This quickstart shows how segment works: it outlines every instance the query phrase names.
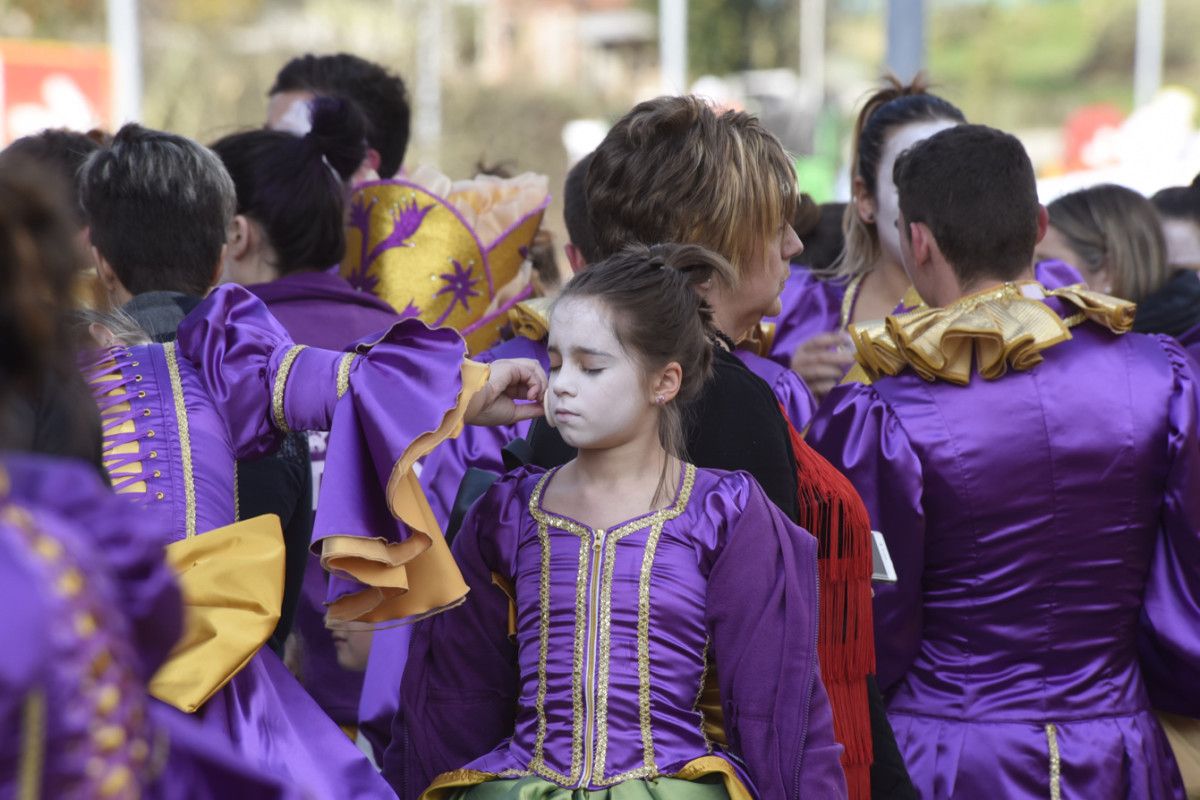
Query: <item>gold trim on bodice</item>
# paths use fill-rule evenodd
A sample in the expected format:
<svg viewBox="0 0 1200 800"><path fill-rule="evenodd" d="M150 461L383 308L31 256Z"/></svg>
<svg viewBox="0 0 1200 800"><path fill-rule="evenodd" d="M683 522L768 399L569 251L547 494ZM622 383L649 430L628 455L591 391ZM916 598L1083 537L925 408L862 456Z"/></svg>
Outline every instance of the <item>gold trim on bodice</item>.
<svg viewBox="0 0 1200 800"><path fill-rule="evenodd" d="M538 668L538 686L535 704L537 731L530 771L565 786L609 786L636 778L652 777L659 774L654 755L650 700L649 630L650 626L650 582L656 548L665 523L681 515L687 505L694 486L696 467L686 463L675 502L669 507L644 515L611 529L592 529L573 520L544 511L541 507L542 492L555 471L548 472L539 480L529 500L529 511L537 524L541 557L539 589L540 618ZM639 577L637 636L639 724L642 734L643 766L614 776L604 777L608 739L608 700L611 636L611 606L617 543L628 535L649 528ZM575 624L572 677L572 739L570 775L563 775L545 766L544 753L547 724L545 709L550 617L550 550L549 529L553 527L579 537L579 564L576 579ZM595 710L594 723L589 721L586 707L591 668L592 602L597 576L600 582L597 613ZM587 747L594 726L595 737Z"/></svg>
<svg viewBox="0 0 1200 800"><path fill-rule="evenodd" d="M840 310L839 319L839 330L847 330L851 323L851 318L856 300L864 278L867 273L863 273L854 277L848 282L843 298Z"/></svg>
<svg viewBox="0 0 1200 800"><path fill-rule="evenodd" d="M185 500L186 537L190 538L196 535L196 496L193 472L193 463L189 424L174 342L168 342L163 345L163 350L169 375L173 404L178 430Z"/></svg>
<svg viewBox="0 0 1200 800"><path fill-rule="evenodd" d="M985 380L1000 378L1009 368L1026 371L1042 361L1041 351L1071 338L1070 327L1086 320L1099 324L1116 333L1125 333L1132 328L1135 307L1132 303L1095 292L1078 285L1047 291L1035 281L1005 284L970 295L944 308L922 307L878 321L850 326L849 333L855 345L857 361L871 381L910 368L927 381L942 380L961 385L969 384L973 366ZM1044 297L1056 297L1079 310L1065 320L1043 301Z"/></svg>

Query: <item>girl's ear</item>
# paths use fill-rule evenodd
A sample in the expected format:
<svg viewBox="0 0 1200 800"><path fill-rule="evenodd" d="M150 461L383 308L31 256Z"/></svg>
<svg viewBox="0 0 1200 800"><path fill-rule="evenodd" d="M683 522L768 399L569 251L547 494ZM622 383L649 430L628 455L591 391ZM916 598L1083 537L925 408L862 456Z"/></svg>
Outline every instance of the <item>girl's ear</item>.
<svg viewBox="0 0 1200 800"><path fill-rule="evenodd" d="M682 368L678 362L670 362L660 370L652 383L650 403L657 405L662 405L670 402L676 397L680 390L682 381Z"/></svg>

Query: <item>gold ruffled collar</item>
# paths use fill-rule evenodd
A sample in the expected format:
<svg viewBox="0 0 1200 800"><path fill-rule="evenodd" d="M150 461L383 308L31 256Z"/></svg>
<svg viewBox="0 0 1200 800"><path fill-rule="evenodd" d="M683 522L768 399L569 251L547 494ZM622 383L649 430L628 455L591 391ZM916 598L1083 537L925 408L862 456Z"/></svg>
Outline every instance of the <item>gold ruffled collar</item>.
<svg viewBox="0 0 1200 800"><path fill-rule="evenodd" d="M1010 368L1026 371L1042 361L1041 351L1071 338L1070 328L1088 319L1118 334L1131 330L1136 305L1077 285L1047 291L1035 281L1006 284L969 295L944 308L921 307L879 321L849 326L849 333L855 345L857 361L871 380L910 368L927 381L942 380L962 385L969 384L973 366L988 381L1001 377ZM1045 297L1056 297L1079 310L1064 320L1043 301Z"/></svg>

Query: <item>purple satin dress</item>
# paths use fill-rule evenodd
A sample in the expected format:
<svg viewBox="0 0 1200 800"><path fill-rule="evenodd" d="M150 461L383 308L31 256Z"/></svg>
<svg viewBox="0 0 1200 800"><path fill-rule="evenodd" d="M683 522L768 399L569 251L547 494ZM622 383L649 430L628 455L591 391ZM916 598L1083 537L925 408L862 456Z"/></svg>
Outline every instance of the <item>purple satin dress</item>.
<svg viewBox="0 0 1200 800"><path fill-rule="evenodd" d="M923 380L910 370L866 384L835 387L810 426L808 441L851 479L887 541L900 582L875 587L877 673L896 738L922 798L1047 798L1056 784L1065 798L1183 798L1179 773L1150 705L1194 716L1200 705L1200 402L1194 368L1180 346L1165 337L1114 334L1087 322L1072 329L1073 338L1044 350L1042 364L989 381L975 375L967 387ZM1054 298L1045 301L1062 317L1068 308Z"/></svg>
<svg viewBox="0 0 1200 800"><path fill-rule="evenodd" d="M235 458L251 458L273 449L282 425L299 430L337 428L340 433L331 440L330 463L338 466L340 478L323 486L324 528L319 514L313 533L318 541L328 531L396 540L408 535L404 525L390 515L383 495L396 456L419 434L436 427L446 409L454 407L462 385L457 375L446 377L445 361L461 362L464 349L457 334L432 332L416 320L396 324L374 347L352 354L297 348L260 302L239 286L216 289L180 326L176 343L114 348L96 356L85 367L105 423L105 460L117 492L166 514L169 520L162 544L229 524L237 518L233 479ZM319 708L270 651L262 650L198 714L210 728L224 732L242 754L320 797L380 798L392 793L361 753ZM348 576L330 581L330 600L364 589ZM392 421L391 401L404 395L409 409L405 419Z"/></svg>
<svg viewBox="0 0 1200 800"><path fill-rule="evenodd" d="M793 265L781 297L782 312L777 316L765 320L776 324L776 331L769 358L790 368L792 355L799 345L818 334L841 331L853 317L855 297L851 298L846 308L846 294L849 283L846 279L823 279L813 275L806 266ZM1059 260L1037 262L1035 266L1035 277L1047 290L1084 282L1082 276L1071 266Z"/></svg>
<svg viewBox="0 0 1200 800"><path fill-rule="evenodd" d="M182 629L182 607L173 574L163 559L160 516L141 513L113 495L84 464L37 456L5 454L0 461L4 487L0 492L0 588L10 612L0 624L0 640L8 646L0 667L0 723L7 735L0 737L0 797L137 797L160 798L294 797L278 781L253 771L219 742L206 742L197 725L146 695L146 682L167 655Z"/></svg>
<svg viewBox="0 0 1200 800"><path fill-rule="evenodd" d="M332 350L345 350L355 342L387 329L401 318L391 306L371 293L357 290L338 274L326 272L302 272L282 276L273 282L247 286L248 290L264 301L268 309L295 343ZM364 682L364 673L345 670L339 666L331 634L324 623L328 576L315 555L310 558L295 615L295 629L301 636L303 669L299 677L300 682L332 719L342 725L357 725L359 704ZM314 430L308 434L314 477L314 501L319 495L319 480L323 472L328 433Z"/></svg>
<svg viewBox="0 0 1200 800"><path fill-rule="evenodd" d="M729 760L745 785L763 798L844 797L846 790L828 702L817 668L816 540L783 517L749 475L684 467L673 505L607 530L594 530L546 510L541 498L554 473L529 466L506 475L471 509L453 548L472 591L463 605L415 627L392 744L385 760L385 772L402 798L416 797L437 774L463 767L499 777L535 775L562 786L597 789L625 781L670 775L697 758L712 755ZM708 666L715 667L731 754L708 740L697 701ZM509 594L515 601L515 636L509 636Z"/></svg>

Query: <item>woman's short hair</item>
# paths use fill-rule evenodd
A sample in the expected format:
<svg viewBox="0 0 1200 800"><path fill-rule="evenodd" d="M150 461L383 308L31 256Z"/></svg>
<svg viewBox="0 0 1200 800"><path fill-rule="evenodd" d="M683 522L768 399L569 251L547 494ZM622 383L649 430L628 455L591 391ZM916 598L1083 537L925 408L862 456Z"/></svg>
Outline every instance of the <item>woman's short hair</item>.
<svg viewBox="0 0 1200 800"><path fill-rule="evenodd" d="M778 139L751 114L737 111L719 112L695 96L662 97L638 104L616 123L593 154L586 181L586 196L598 258L605 257L632 243L676 242L703 245L731 262L738 277L755 264L765 244L791 223L798 197L794 167Z"/></svg>

